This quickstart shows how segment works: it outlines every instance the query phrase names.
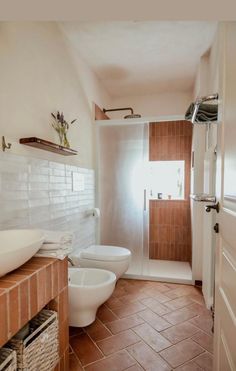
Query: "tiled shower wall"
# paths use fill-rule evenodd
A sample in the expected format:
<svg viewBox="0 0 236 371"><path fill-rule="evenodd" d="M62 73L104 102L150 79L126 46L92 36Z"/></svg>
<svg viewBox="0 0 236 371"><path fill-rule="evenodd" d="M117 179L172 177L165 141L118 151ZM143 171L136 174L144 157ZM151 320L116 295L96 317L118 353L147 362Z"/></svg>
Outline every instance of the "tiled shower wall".
<svg viewBox="0 0 236 371"><path fill-rule="evenodd" d="M96 221L93 217L85 215L87 211L95 206L95 198L94 171L60 163L23 156L6 153L0 153L0 187L1 191L0 198L0 229L29 228L38 228L56 230L66 230L73 231L75 235L74 247L86 247L95 242L96 230ZM84 174L84 189L80 191L73 191L72 186L72 173Z"/></svg>
<svg viewBox="0 0 236 371"><path fill-rule="evenodd" d="M151 259L191 261L191 226L190 203L189 194L190 196L190 178L191 156L192 130L192 124L186 121L172 121L168 122L150 123L149 151L149 161L160 161L185 160L185 200L150 200L149 207L150 207L149 240L149 256Z"/></svg>

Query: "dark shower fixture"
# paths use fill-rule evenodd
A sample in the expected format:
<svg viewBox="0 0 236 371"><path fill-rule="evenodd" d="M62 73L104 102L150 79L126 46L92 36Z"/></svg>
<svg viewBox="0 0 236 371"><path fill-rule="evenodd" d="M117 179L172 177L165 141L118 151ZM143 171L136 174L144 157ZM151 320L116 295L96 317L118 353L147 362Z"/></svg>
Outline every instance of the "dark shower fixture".
<svg viewBox="0 0 236 371"><path fill-rule="evenodd" d="M123 108L107 109L103 109L104 114L105 113L108 112L119 111L130 110L131 114L129 114L125 116L124 115L124 119L128 119L139 118L142 116L139 114L134 114L134 112L132 108L130 107L125 107Z"/></svg>

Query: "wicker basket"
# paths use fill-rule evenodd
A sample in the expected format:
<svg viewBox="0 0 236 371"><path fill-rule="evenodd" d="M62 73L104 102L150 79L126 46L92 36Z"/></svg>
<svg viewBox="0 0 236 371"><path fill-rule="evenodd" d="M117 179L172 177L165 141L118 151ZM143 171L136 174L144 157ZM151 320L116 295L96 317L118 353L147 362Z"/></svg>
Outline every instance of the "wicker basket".
<svg viewBox="0 0 236 371"><path fill-rule="evenodd" d="M58 353L59 349L58 332L58 321L56 312L48 310L43 310L30 321L30 335L23 340L20 340L13 337L8 344L9 348L16 350L17 354L17 370L32 371L46 371L53 370L58 362L59 358Z"/></svg>
<svg viewBox="0 0 236 371"><path fill-rule="evenodd" d="M15 371L17 370L16 361L16 352L11 349L5 348L1 348L0 351L0 371Z"/></svg>

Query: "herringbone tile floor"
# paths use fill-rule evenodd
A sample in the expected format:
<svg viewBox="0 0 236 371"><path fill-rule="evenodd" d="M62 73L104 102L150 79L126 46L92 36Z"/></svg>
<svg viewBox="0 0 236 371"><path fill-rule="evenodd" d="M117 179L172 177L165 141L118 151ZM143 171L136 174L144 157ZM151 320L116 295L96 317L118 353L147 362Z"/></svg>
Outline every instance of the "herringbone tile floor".
<svg viewBox="0 0 236 371"><path fill-rule="evenodd" d="M201 292L193 286L146 281L120 279L111 298L99 308L96 321L89 326L82 329L76 328L70 328L70 371L120 371L124 370L135 371L141 370L154 371L168 371L172 370L185 371L212 371L212 360L213 338L211 330L212 324L211 313L206 309Z"/></svg>

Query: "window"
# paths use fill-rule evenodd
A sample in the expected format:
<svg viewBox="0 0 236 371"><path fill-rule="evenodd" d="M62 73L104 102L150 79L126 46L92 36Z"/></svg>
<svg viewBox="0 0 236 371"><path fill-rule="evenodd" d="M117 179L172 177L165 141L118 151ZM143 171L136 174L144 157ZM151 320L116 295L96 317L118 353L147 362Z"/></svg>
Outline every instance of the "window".
<svg viewBox="0 0 236 371"><path fill-rule="evenodd" d="M162 198L165 199L184 199L184 175L185 161L149 161L149 175L150 197L152 199Z"/></svg>

